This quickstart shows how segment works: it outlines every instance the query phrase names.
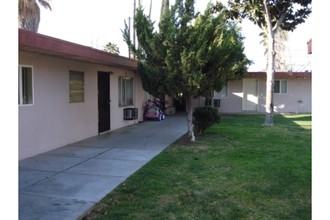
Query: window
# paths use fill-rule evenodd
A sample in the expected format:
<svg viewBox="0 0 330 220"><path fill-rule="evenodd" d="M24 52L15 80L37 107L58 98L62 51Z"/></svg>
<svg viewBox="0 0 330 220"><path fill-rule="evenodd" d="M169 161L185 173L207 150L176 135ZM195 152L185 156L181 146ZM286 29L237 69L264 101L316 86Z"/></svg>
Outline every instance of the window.
<svg viewBox="0 0 330 220"><path fill-rule="evenodd" d="M69 74L69 102L71 103L75 103L84 102L84 73L82 72L74 71L70 71Z"/></svg>
<svg viewBox="0 0 330 220"><path fill-rule="evenodd" d="M18 104L21 105L32 105L33 103L33 68L30 66L20 66L19 71L19 84L18 88L19 88Z"/></svg>
<svg viewBox="0 0 330 220"><path fill-rule="evenodd" d="M282 94L286 94L287 92L287 80L275 80L274 83L275 81L274 86L274 93Z"/></svg>
<svg viewBox="0 0 330 220"><path fill-rule="evenodd" d="M131 77L124 76L120 76L119 79L118 83L119 87L119 106L121 107L133 105L133 78Z"/></svg>

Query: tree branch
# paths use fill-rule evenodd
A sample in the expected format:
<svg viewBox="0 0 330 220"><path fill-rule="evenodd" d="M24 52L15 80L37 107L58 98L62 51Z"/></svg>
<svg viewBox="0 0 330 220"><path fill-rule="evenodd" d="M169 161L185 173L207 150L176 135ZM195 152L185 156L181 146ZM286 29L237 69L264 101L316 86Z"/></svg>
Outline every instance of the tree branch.
<svg viewBox="0 0 330 220"><path fill-rule="evenodd" d="M284 20L287 14L286 9L285 12L283 14L282 13L280 17L273 28L273 30L275 33L280 26Z"/></svg>
<svg viewBox="0 0 330 220"><path fill-rule="evenodd" d="M265 19L267 26L266 28L270 31L272 31L271 15L270 14L267 4L267 0L263 0L263 5L266 13L265 14Z"/></svg>

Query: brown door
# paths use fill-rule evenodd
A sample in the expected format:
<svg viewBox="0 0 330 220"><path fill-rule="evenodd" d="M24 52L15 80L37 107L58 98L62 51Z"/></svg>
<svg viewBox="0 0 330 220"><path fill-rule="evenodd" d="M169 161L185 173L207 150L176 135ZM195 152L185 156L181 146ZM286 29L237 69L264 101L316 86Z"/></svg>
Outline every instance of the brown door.
<svg viewBox="0 0 330 220"><path fill-rule="evenodd" d="M102 133L110 130L110 73L106 72L98 72L98 123L98 127L99 133Z"/></svg>

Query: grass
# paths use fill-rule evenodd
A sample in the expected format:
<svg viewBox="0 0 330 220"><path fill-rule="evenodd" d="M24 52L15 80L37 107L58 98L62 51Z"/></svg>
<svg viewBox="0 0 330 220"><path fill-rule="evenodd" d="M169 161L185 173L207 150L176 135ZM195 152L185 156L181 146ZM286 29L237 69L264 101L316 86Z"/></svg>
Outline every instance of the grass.
<svg viewBox="0 0 330 220"><path fill-rule="evenodd" d="M209 128L203 136L199 137L197 143L187 143L184 137L178 140L120 185L100 202L95 207L84 219L195 219L265 219L269 220L274 219L311 219L311 115L274 115L275 127L263 127L264 115L223 115L220 123Z"/></svg>

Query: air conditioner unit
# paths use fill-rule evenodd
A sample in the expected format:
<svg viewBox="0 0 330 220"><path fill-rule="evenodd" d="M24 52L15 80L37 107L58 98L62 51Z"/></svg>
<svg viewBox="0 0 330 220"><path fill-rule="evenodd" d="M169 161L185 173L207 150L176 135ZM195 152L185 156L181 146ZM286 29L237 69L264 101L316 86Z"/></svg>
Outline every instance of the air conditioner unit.
<svg viewBox="0 0 330 220"><path fill-rule="evenodd" d="M133 120L138 119L138 108L124 108L124 120Z"/></svg>

